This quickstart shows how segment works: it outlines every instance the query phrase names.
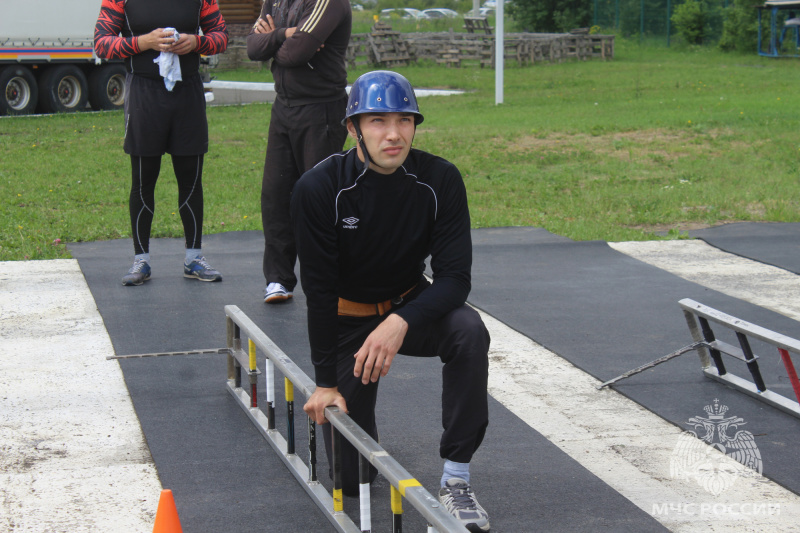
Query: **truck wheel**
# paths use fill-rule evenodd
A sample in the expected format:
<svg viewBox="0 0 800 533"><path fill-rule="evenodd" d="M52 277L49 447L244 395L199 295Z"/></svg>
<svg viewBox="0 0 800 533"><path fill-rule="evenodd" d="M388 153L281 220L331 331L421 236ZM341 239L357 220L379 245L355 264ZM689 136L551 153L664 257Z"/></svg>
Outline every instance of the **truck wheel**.
<svg viewBox="0 0 800 533"><path fill-rule="evenodd" d="M0 115L21 115L33 113L38 99L38 88L35 77L27 67L21 66L10 66L0 70L0 111Z"/></svg>
<svg viewBox="0 0 800 533"><path fill-rule="evenodd" d="M89 76L89 101L93 109L98 110L113 110L122 108L125 98L126 85L125 87L126 72L125 67L120 64L108 64L101 67L93 69Z"/></svg>
<svg viewBox="0 0 800 533"><path fill-rule="evenodd" d="M56 65L47 69L41 77L40 84L39 102L41 110L46 113L73 112L79 110L83 110L86 106L88 98L87 81L85 75L78 67L71 65Z"/></svg>

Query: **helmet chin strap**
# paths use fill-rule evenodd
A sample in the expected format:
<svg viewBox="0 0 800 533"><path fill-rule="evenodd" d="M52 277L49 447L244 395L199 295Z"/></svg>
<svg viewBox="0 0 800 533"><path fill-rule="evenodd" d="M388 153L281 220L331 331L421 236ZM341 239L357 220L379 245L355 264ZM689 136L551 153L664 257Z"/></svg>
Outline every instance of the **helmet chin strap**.
<svg viewBox="0 0 800 533"><path fill-rule="evenodd" d="M365 160L365 165L368 170L371 160L365 143L363 137L359 124L360 120L358 116L354 116L356 117L351 117L351 121L354 127L357 137L357 143L360 148ZM372 163L379 167L381 166L376 163Z"/></svg>

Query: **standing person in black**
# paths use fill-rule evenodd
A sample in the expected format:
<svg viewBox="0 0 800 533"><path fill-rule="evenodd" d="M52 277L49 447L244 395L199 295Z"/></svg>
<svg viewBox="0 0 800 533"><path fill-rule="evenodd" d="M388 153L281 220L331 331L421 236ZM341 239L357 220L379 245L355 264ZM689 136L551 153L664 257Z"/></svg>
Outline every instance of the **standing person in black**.
<svg viewBox="0 0 800 533"><path fill-rule="evenodd" d="M126 79L124 151L131 156L132 178L129 207L135 256L133 266L122 279L123 285L141 285L151 277L149 242L155 207L154 192L163 153L170 153L179 189L179 211L185 234L184 276L203 281L221 281L222 275L210 266L202 255L203 195L202 178L204 154L208 152L208 131L204 90L199 70L200 54L211 55L223 52L227 48L228 34L216 0L186 0L179 2L155 0L103 0L95 31L95 51L98 57L109 59L124 59L128 74ZM167 77L162 77L158 58L178 60Z"/></svg>
<svg viewBox="0 0 800 533"><path fill-rule="evenodd" d="M271 69L275 82L276 100L272 106L261 194L262 223L265 241L263 268L266 284L264 299L265 303L279 303L291 298L297 281L294 271L297 253L289 218L289 205L292 188L302 174L324 158L342 149L347 133L342 123L346 101L346 52L351 33L352 11L348 0L279 0L264 2L261 14L246 42L249 59L260 61L272 60Z"/></svg>
<svg viewBox="0 0 800 533"><path fill-rule="evenodd" d="M471 287L472 244L466 191L459 170L448 161L411 147L417 124L423 122L411 84L403 77L387 70L363 74L352 86L346 112L346 126L357 145L352 150L331 156L303 175L294 189L291 206L303 288L308 304L308 326L316 389L303 408L316 423L325 424L324 408L336 405L376 439L375 408L379 378L388 374L395 355L438 356L443 363L442 421L444 430L439 452L444 461L439 498L443 505L471 531L489 531L488 515L478 503L470 486L469 463L482 441L488 424L487 390L489 335L478 313L465 303ZM358 494L358 455L353 445L343 444L343 493ZM425 259L430 255L433 283L424 278ZM330 431L324 431L330 461Z"/></svg>

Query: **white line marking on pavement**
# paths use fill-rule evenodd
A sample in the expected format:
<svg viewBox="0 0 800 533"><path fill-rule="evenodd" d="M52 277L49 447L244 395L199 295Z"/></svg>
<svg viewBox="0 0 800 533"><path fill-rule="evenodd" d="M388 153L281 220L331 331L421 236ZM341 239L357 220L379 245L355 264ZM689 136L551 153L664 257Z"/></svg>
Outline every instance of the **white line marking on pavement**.
<svg viewBox="0 0 800 533"><path fill-rule="evenodd" d="M800 276L786 270L725 252L700 240L675 240L670 241L621 242L609 243L612 248L634 258L662 269L688 280L714 290L774 311L796 320L800 321Z"/></svg>
<svg viewBox="0 0 800 533"><path fill-rule="evenodd" d="M104 359L115 352L76 260L0 262L0 531L51 532L88 531L130 533L151 532L161 488L157 473L117 362Z"/></svg>

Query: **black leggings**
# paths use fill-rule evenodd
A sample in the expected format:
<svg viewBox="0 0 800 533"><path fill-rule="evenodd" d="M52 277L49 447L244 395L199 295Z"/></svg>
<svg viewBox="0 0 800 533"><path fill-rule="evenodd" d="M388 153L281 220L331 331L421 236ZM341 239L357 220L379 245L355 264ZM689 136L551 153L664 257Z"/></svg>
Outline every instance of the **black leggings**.
<svg viewBox="0 0 800 533"><path fill-rule="evenodd" d="M161 166L161 156L149 156L145 157L131 155L132 181L129 204L133 242L136 254L148 253L151 227L155 209L154 193ZM203 216L203 191L202 186L203 154L188 156L171 156L173 168L178 184L179 213L183 224L186 248L201 248Z"/></svg>

